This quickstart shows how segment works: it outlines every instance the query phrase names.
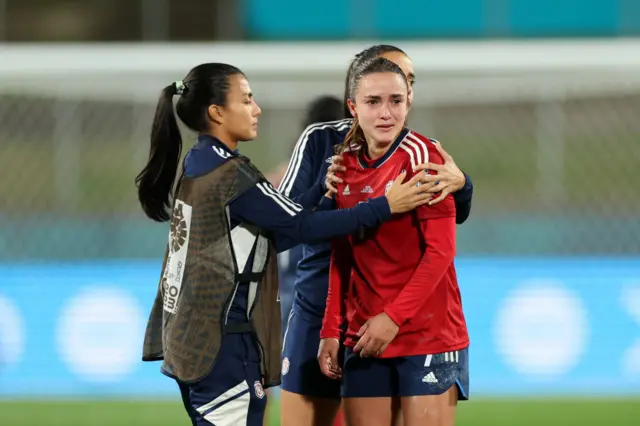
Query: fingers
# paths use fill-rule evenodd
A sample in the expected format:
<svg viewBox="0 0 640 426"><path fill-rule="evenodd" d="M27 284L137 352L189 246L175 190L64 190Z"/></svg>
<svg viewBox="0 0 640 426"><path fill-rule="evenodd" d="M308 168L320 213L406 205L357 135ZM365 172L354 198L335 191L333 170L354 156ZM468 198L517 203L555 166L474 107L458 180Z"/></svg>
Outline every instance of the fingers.
<svg viewBox="0 0 640 426"><path fill-rule="evenodd" d="M366 332L358 341L353 350L356 354L362 351L367 345L370 339L370 337Z"/></svg>
<svg viewBox="0 0 640 426"><path fill-rule="evenodd" d="M330 356L331 366L331 370L333 377L333 378L338 379L342 376L342 371L339 365L339 363L337 351L333 352L331 352Z"/></svg>
<svg viewBox="0 0 640 426"><path fill-rule="evenodd" d="M423 171L427 170L441 171L446 170L446 168L443 164L427 163L423 163L418 165L413 168L414 171Z"/></svg>
<svg viewBox="0 0 640 426"><path fill-rule="evenodd" d="M333 182L333 181L329 179L329 176L327 176L327 178L325 180L325 185L327 190L332 194L337 194L338 191L336 186Z"/></svg>
<svg viewBox="0 0 640 426"><path fill-rule="evenodd" d="M398 184L402 184L406 176L406 171L402 171L396 178L392 186L394 186Z"/></svg>
<svg viewBox="0 0 640 426"><path fill-rule="evenodd" d="M343 180L335 175L329 172L328 172L325 179L325 185L327 189L328 190L334 194L338 193L337 189L338 184L343 182Z"/></svg>
<svg viewBox="0 0 640 426"><path fill-rule="evenodd" d="M331 346L331 343L321 342L318 355L317 357L321 371L327 377L334 379L339 379L341 376L341 369L339 365L338 354L338 348Z"/></svg>
<svg viewBox="0 0 640 426"><path fill-rule="evenodd" d="M434 144L436 148L443 158L445 164L446 163L450 161L453 161L452 157L448 154L442 146L442 144L438 142L439 143Z"/></svg>
<svg viewBox="0 0 640 426"><path fill-rule="evenodd" d="M383 344L379 350L376 356L378 356L382 355L387 348L389 346L390 342L387 342Z"/></svg>
<svg viewBox="0 0 640 426"><path fill-rule="evenodd" d="M347 169L343 166L341 166L341 161L342 163L343 159L342 155L335 155L331 157L332 165L333 166L337 166L342 168L343 169L342 171L346 170Z"/></svg>
<svg viewBox="0 0 640 426"><path fill-rule="evenodd" d="M421 177L420 181L424 184L436 182L440 182L446 180L447 180L445 175L436 174L434 175L425 174L421 173L420 175Z"/></svg>
<svg viewBox="0 0 640 426"><path fill-rule="evenodd" d="M320 358L319 362L322 373L326 376L330 378L335 379L340 378L335 370L333 361L331 355L323 353Z"/></svg>
<svg viewBox="0 0 640 426"><path fill-rule="evenodd" d="M339 164L333 164L329 166L328 171L328 172L335 173L341 173L346 171L346 167Z"/></svg>
<svg viewBox="0 0 640 426"><path fill-rule="evenodd" d="M447 189L446 189L442 191L442 192L439 196L432 200L427 203L431 206L434 205L444 200L450 193L451 192Z"/></svg>
<svg viewBox="0 0 640 426"><path fill-rule="evenodd" d="M433 181L425 183L423 181L420 187L421 192L425 192L430 194L432 195L441 191L442 190L442 186L439 181Z"/></svg>
<svg viewBox="0 0 640 426"><path fill-rule="evenodd" d="M338 194L337 185L344 182L338 175L340 173L346 171L346 167L340 164L343 159L341 155L335 155L331 157L332 163L329 167L326 176L325 181L325 185L328 191L329 191L333 194Z"/></svg>
<svg viewBox="0 0 640 426"><path fill-rule="evenodd" d="M420 183L422 178L421 173L417 173L419 174L415 174L408 182L403 185L407 186L419 186L418 184Z"/></svg>
<svg viewBox="0 0 640 426"><path fill-rule="evenodd" d="M344 181L339 177L338 177L337 173L339 173L339 171L329 169L327 172L327 173L326 177L334 182L338 183L342 183Z"/></svg>
<svg viewBox="0 0 640 426"><path fill-rule="evenodd" d="M421 194L416 194L414 198L412 198L411 203L410 210L412 210L422 205L424 205L430 202L432 198L432 194L428 193L419 193Z"/></svg>
<svg viewBox="0 0 640 426"><path fill-rule="evenodd" d="M360 329L357 334L358 337L362 337L366 332L369 327L369 322L367 321Z"/></svg>
<svg viewBox="0 0 640 426"><path fill-rule="evenodd" d="M381 353L381 349L384 344L383 340L377 339L371 339L363 349L360 354L361 357L373 357L377 356Z"/></svg>

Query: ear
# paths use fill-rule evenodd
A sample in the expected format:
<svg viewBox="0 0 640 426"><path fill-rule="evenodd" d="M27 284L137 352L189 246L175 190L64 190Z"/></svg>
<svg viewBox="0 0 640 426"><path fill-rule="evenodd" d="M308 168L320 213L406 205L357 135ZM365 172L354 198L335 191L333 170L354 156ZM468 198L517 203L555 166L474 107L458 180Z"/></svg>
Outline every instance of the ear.
<svg viewBox="0 0 640 426"><path fill-rule="evenodd" d="M209 106L207 111L209 119L217 124L223 124L224 121L222 109L217 105L213 104Z"/></svg>
<svg viewBox="0 0 640 426"><path fill-rule="evenodd" d="M355 107L355 103L350 99L347 100L347 105L351 114L354 118L357 117L357 113Z"/></svg>

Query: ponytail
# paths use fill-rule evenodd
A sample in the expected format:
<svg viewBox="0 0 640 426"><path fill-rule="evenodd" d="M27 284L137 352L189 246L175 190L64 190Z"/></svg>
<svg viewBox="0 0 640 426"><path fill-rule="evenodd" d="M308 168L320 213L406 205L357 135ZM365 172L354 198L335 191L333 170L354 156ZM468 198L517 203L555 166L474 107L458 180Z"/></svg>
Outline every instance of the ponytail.
<svg viewBox="0 0 640 426"><path fill-rule="evenodd" d="M178 87L175 83L164 88L159 99L154 117L151 133L149 158L145 167L135 179L138 190L138 197L143 210L150 219L160 222L170 220L170 211L172 204L171 195L181 155L182 139L174 111L173 104L173 96L182 91L183 87Z"/></svg>
<svg viewBox="0 0 640 426"><path fill-rule="evenodd" d="M345 137L343 144L340 147L340 154L346 151L352 146L361 146L366 143L364 133L361 127L360 127L358 118L354 117L351 128Z"/></svg>

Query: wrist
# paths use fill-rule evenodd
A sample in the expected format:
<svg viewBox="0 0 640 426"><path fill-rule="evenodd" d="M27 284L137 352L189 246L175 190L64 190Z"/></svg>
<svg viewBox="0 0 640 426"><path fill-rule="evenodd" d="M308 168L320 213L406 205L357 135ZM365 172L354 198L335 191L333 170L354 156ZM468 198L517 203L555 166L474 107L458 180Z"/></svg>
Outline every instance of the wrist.
<svg viewBox="0 0 640 426"><path fill-rule="evenodd" d="M394 311L391 307L388 307L384 309L383 313L388 316L391 321L392 321L399 327L405 322L403 317Z"/></svg>
<svg viewBox="0 0 640 426"><path fill-rule="evenodd" d="M458 184L456 185L456 189L454 192L461 190L465 187L467 180L467 178L465 174L460 170L459 169L458 180Z"/></svg>
<svg viewBox="0 0 640 426"><path fill-rule="evenodd" d="M335 340L339 342L341 333L339 329L334 329L328 330L322 329L320 333L320 339L322 340L327 339L331 339Z"/></svg>
<svg viewBox="0 0 640 426"><path fill-rule="evenodd" d="M377 209L381 213L383 219L390 219L391 215L395 213L392 208L390 201L387 195L375 198L369 200L369 203Z"/></svg>

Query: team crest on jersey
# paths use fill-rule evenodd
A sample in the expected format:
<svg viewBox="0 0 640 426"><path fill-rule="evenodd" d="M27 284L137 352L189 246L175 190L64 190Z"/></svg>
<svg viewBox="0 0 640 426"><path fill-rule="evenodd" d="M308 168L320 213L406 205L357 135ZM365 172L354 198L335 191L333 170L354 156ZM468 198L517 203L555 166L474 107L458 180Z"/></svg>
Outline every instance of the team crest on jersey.
<svg viewBox="0 0 640 426"><path fill-rule="evenodd" d="M260 381L255 381L254 386L255 395L259 398L261 399L264 398L265 394L263 387Z"/></svg>
<svg viewBox="0 0 640 426"><path fill-rule="evenodd" d="M345 189L343 191L343 195L350 195L350 190L349 185L346 185Z"/></svg>
<svg viewBox="0 0 640 426"><path fill-rule="evenodd" d="M395 181L390 180L389 183L388 181L385 187L385 195L386 195L392 186L394 182Z"/></svg>
<svg viewBox="0 0 640 426"><path fill-rule="evenodd" d="M284 375L285 375L289 372L290 364L288 357L285 357L282 362L281 374Z"/></svg>

